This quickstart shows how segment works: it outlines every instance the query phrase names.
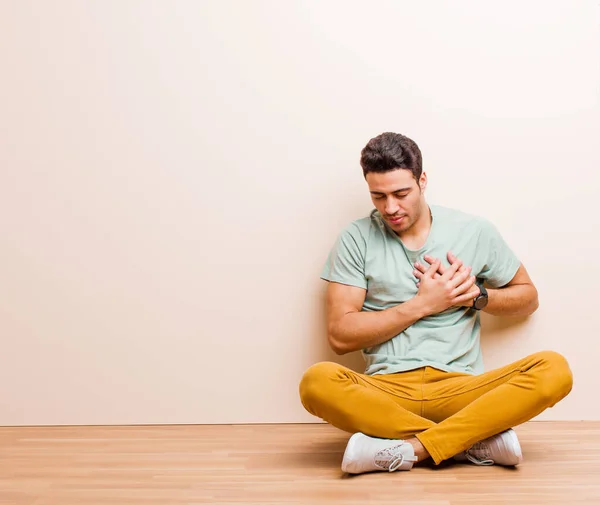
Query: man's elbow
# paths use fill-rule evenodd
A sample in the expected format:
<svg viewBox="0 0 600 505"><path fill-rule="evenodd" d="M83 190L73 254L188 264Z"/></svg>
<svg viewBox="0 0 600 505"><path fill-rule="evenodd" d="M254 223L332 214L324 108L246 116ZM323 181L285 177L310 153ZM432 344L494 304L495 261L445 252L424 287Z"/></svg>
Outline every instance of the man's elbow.
<svg viewBox="0 0 600 505"><path fill-rule="evenodd" d="M328 333L328 341L331 348L335 354L339 355L343 355L351 352L351 349L336 337L333 333Z"/></svg>
<svg viewBox="0 0 600 505"><path fill-rule="evenodd" d="M539 299L537 290L533 285L532 287L532 293L528 307L527 315L530 315L537 311L539 307Z"/></svg>
<svg viewBox="0 0 600 505"><path fill-rule="evenodd" d="M537 310L539 307L539 301L537 297L536 297L532 304L532 308L531 309L530 315L537 311Z"/></svg>

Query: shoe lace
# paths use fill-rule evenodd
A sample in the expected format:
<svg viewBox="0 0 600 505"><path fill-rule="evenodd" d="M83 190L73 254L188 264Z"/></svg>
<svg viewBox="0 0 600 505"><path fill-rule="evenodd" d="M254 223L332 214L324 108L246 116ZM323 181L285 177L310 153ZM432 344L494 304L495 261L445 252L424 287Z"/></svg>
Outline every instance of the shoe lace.
<svg viewBox="0 0 600 505"><path fill-rule="evenodd" d="M465 451L465 455L468 460L476 465L485 466L493 465L495 463L491 458L490 452L488 447L485 443L481 442L477 442L470 448Z"/></svg>
<svg viewBox="0 0 600 505"><path fill-rule="evenodd" d="M403 444L400 444L383 449L376 454L375 459L375 464L381 468L390 472L397 470L405 461L409 461L416 462L418 458L414 456L405 456L400 450Z"/></svg>

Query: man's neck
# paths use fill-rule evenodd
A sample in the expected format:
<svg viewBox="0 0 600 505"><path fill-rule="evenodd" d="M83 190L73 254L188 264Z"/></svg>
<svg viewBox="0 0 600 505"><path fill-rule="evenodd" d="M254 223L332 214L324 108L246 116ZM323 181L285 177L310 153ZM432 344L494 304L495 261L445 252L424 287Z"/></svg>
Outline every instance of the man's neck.
<svg viewBox="0 0 600 505"><path fill-rule="evenodd" d="M411 249L420 249L426 242L430 232L432 223L432 217L430 209L427 203L423 203L423 208L420 216L417 222L416 222L407 230L398 235L399 237L404 244Z"/></svg>

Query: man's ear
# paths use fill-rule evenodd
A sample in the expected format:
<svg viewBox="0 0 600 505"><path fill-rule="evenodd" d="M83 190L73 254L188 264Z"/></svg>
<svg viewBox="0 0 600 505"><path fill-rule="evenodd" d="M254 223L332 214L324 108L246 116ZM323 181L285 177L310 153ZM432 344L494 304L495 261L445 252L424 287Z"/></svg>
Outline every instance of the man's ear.
<svg viewBox="0 0 600 505"><path fill-rule="evenodd" d="M419 185L422 192L425 191L425 190L427 186L427 176L426 172L422 172L422 173L419 179Z"/></svg>

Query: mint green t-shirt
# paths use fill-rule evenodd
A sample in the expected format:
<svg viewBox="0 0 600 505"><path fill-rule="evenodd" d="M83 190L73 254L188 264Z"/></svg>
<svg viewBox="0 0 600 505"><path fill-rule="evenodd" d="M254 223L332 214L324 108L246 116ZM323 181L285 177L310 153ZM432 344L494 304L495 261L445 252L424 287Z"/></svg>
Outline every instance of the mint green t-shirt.
<svg viewBox="0 0 600 505"><path fill-rule="evenodd" d="M488 220L456 210L431 204L432 224L426 243L418 250L408 249L375 209L368 217L353 221L340 234L328 258L321 275L324 280L355 286L367 290L362 311L380 311L407 301L418 293L413 264L418 261L427 266L423 256L427 254L440 259L448 267L447 252L451 251L467 265L472 267L472 274L486 281L492 287L502 287L512 280L520 265L519 260L503 239L497 230ZM429 366L445 371L478 374L484 372L480 343L480 312L466 307L452 307L444 311L421 319L388 341L362 350L366 363L365 373L369 375L394 373Z"/></svg>

